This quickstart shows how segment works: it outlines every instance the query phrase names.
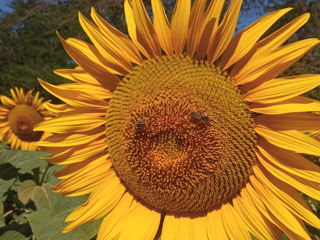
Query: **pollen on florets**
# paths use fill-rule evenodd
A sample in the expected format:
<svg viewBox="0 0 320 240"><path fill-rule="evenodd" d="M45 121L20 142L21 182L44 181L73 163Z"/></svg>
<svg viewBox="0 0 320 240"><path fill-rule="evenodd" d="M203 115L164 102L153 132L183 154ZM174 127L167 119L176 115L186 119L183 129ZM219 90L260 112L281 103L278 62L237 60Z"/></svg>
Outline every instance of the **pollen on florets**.
<svg viewBox="0 0 320 240"><path fill-rule="evenodd" d="M209 211L223 202L231 199L245 185L251 172L251 167L256 160L255 153L256 139L250 112L239 91L228 76L221 74L215 67L205 63L194 62L189 57L170 57L166 56L147 61L125 77L115 91L106 115L106 139L111 161L116 172L128 189L136 198L158 210L174 213L199 213Z"/></svg>

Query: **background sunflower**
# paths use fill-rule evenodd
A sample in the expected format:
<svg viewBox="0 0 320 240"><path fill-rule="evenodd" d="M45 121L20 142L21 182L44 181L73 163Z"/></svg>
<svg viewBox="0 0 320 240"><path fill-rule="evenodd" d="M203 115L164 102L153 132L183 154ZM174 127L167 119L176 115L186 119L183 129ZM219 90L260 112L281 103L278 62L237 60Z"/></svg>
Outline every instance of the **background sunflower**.
<svg viewBox="0 0 320 240"><path fill-rule="evenodd" d="M0 108L0 122L1 140L13 149L30 150L37 150L36 143L48 135L42 131L34 131L33 129L36 124L42 121L50 119L53 114L44 107L47 102L43 102L43 98L39 98L39 91L33 97L32 94L33 90L29 90L25 95L23 88L10 89L12 98L5 96L0 96L0 100L2 105Z"/></svg>

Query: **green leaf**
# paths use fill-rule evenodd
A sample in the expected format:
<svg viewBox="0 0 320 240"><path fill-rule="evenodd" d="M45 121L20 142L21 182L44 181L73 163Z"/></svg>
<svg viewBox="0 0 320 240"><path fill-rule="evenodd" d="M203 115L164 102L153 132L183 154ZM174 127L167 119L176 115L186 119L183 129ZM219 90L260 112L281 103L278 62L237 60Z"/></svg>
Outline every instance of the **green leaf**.
<svg viewBox="0 0 320 240"><path fill-rule="evenodd" d="M4 216L1 214L0 217L0 228L5 226L6 225Z"/></svg>
<svg viewBox="0 0 320 240"><path fill-rule="evenodd" d="M22 234L16 231L15 231L9 230L11 231L7 231L2 235L1 236L1 240L27 240L27 238Z"/></svg>
<svg viewBox="0 0 320 240"><path fill-rule="evenodd" d="M13 184L15 180L16 179L12 179L6 180L0 178L0 197L2 197L10 188Z"/></svg>
<svg viewBox="0 0 320 240"><path fill-rule="evenodd" d="M49 196L55 194L50 190L51 185L47 184L44 184L41 186L36 185L34 181L30 180L25 180L27 181L22 182L18 190L18 198L23 204L27 204L30 200L34 201L37 208L43 207L46 208L51 208L54 200L52 196Z"/></svg>
<svg viewBox="0 0 320 240"><path fill-rule="evenodd" d="M18 168L20 173L31 173L31 170L37 168L45 168L48 164L43 158L49 157L50 155L49 153L36 151L31 151L13 150L9 150L2 147L0 149L0 164L7 163L9 163L15 167Z"/></svg>
<svg viewBox="0 0 320 240"><path fill-rule="evenodd" d="M55 239L64 240L86 240L90 239L96 235L98 228L100 224L100 221L96 221L91 223L84 224L74 231L70 233L66 234L62 234L61 231L65 225L65 219L74 209L80 205L86 200L87 196L77 197L66 197L52 192L50 187L46 185L42 188L45 189L50 203L50 208L43 199L41 202L38 197L34 197L35 205L36 203L37 210L26 216L30 224L32 230L37 240L57 240Z"/></svg>

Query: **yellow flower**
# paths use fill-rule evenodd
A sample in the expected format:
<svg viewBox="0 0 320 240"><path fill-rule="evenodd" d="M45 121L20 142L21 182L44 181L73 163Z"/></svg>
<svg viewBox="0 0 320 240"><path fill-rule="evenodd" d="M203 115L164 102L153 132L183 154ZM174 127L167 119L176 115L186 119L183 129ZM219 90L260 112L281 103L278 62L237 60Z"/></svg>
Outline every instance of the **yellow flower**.
<svg viewBox="0 0 320 240"><path fill-rule="evenodd" d="M42 103L43 98L39 98L39 92L37 92L33 98L32 95L33 90L29 90L25 95L23 88L18 89L17 87L14 89L10 89L12 99L5 96L0 96L0 102L3 106L0 106L0 140L5 142L10 145L11 149L32 150L37 150L36 143L47 136L49 135L41 131L33 131L34 125L44 120L48 120L52 114L47 110L44 107Z"/></svg>
<svg viewBox="0 0 320 240"><path fill-rule="evenodd" d="M255 22L232 38L241 4L240 0L232 0L223 19L219 21L224 1L211 1L207 8L205 0L195 0L191 8L191 0L177 0L170 24L160 0L152 0L153 22L151 22L141 0L126 0L124 6L130 39L102 19L92 8L91 16L94 24L79 13L80 23L93 44L72 38L61 41L65 49L78 65L75 69L56 69L56 73L74 82L57 86L39 80L44 88L67 104L59 107L60 117L39 124L36 129L40 131L46 130L54 134L39 143L43 149L56 154L47 160L53 164L67 165L56 173L57 177L63 180L55 187L55 191L68 196L90 194L88 200L67 217L66 221L71 222L62 232L68 232L87 222L93 221L105 216L98 233L97 240L116 239L152 239L161 235L161 240L176 239L250 239L250 233L261 239L281 239L282 231L293 239L310 239L303 222L319 228L320 222L297 193L296 189L320 201L320 172L317 166L303 157L299 153L320 155L320 142L302 132L319 128L320 118L310 112L320 111L320 102L299 95L319 85L319 75L305 75L275 78L320 42L315 38L303 40L282 46L309 18L309 14L304 14L261 40L262 35L282 16L292 9L288 8L268 14Z"/></svg>

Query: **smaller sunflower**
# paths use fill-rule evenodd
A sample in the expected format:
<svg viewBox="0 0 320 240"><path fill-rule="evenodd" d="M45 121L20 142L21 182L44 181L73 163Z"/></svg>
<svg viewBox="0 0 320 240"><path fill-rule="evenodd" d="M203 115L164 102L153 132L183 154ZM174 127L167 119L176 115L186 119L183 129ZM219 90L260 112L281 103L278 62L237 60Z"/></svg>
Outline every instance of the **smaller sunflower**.
<svg viewBox="0 0 320 240"><path fill-rule="evenodd" d="M15 89L10 89L12 98L1 95L0 98L0 102L2 106L0 106L0 140L10 145L12 149L31 150L37 150L36 143L48 135L42 131L33 131L34 125L44 120L49 120L53 114L44 107L48 102L43 103L43 98L39 98L39 91L32 97L33 90L29 90L25 95L23 88L19 88L15 87Z"/></svg>

